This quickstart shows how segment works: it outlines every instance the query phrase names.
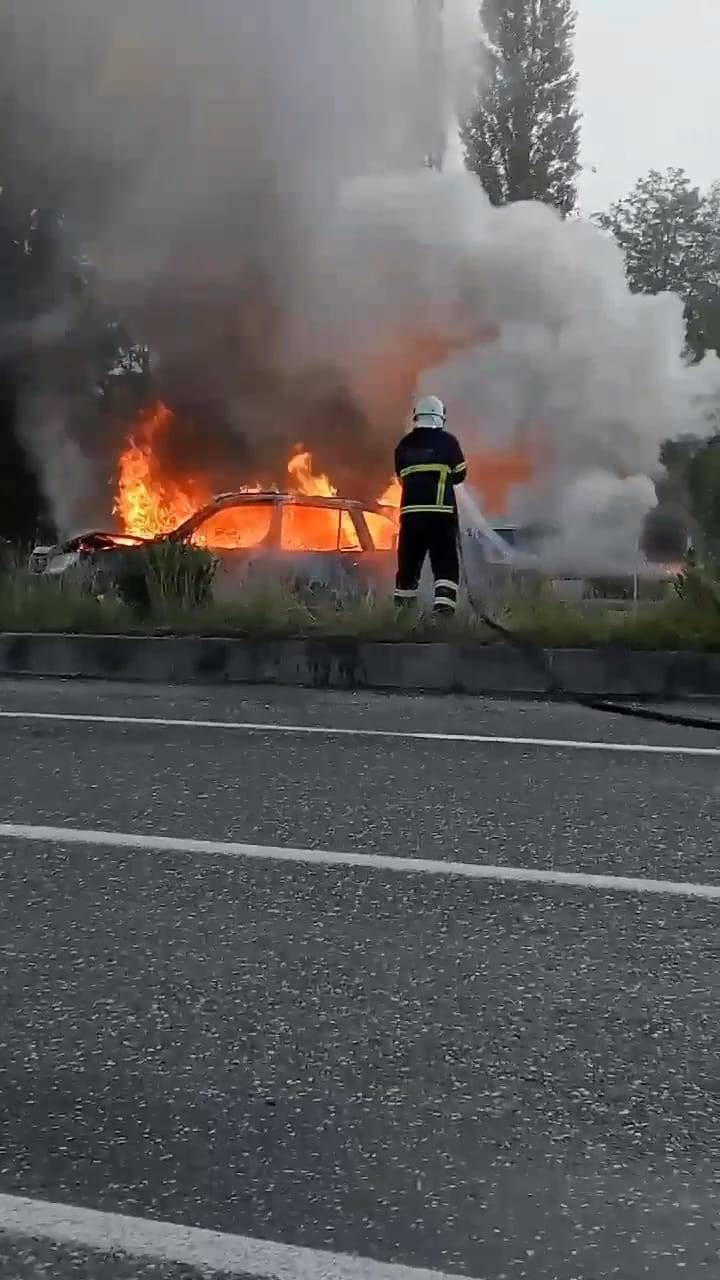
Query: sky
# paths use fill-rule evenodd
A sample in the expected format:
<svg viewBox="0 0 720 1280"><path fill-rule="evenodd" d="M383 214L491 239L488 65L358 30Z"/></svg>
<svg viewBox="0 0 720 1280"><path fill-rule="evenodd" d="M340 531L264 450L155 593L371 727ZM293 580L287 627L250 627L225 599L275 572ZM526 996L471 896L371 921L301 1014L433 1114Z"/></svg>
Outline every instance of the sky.
<svg viewBox="0 0 720 1280"><path fill-rule="evenodd" d="M651 168L684 167L695 183L703 187L720 178L720 0L576 0L578 12L577 60L580 77L580 104L584 114L583 159L585 166L581 184L581 207L585 213L603 209L613 200L621 197Z"/></svg>

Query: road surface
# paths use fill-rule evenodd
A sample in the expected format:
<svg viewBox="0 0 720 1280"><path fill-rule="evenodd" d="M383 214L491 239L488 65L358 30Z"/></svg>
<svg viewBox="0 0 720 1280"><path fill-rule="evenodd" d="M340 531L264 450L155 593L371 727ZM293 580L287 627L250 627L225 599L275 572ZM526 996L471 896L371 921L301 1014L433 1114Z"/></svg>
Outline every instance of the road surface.
<svg viewBox="0 0 720 1280"><path fill-rule="evenodd" d="M718 1015L720 734L672 730L558 706L267 689L180 690L51 682L0 683L0 947L4 977L0 1023L0 1276L20 1280L190 1279L200 1274L419 1280L422 1270L486 1280L671 1280L720 1274Z"/></svg>

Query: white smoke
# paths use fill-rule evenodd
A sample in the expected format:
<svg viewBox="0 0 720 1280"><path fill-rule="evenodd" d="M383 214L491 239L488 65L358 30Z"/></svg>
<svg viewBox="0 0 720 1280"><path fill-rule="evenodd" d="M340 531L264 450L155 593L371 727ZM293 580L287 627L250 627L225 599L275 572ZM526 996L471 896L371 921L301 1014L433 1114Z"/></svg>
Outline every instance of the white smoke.
<svg viewBox="0 0 720 1280"><path fill-rule="evenodd" d="M467 89L479 31L475 0L448 2L446 68L428 65L417 38L413 0L212 0L200 7L166 0L9 0L14 55L0 64L0 87L15 104L15 153L66 197L112 302L156 353L159 369L179 390L221 401L235 432L256 439L277 430L307 372L321 368L353 395L368 428L364 437L348 430L340 416L328 424L328 446L351 454L361 468L364 444L381 439L389 471L392 447L417 388L441 394L467 450L487 441L506 444L540 430L550 460L532 493L520 496L525 509L556 518L575 540L584 508L593 514L591 540L615 539L621 522L625 544L635 536L637 513L652 506L659 443L668 436L707 429L708 409L720 392L720 364L714 360L691 372L683 365L683 307L674 297L640 298L629 294L618 247L594 228L534 204L493 210L474 177L453 167L442 175L422 169L428 105L437 101L436 69L448 118ZM54 499L57 465L45 477Z"/></svg>
<svg viewBox="0 0 720 1280"><path fill-rule="evenodd" d="M357 185L344 215L352 230L346 253L345 297L356 296L355 327L347 346L349 364L368 339L361 329L365 321L397 342L407 330L434 331L451 349L447 358L420 373L418 389L443 396L466 449L537 442L542 460L534 485L511 495L515 518L542 522L553 528L544 551L557 568L614 569L634 563L644 518L657 502L654 481L660 475L659 452L663 440L683 433L705 435L715 427L720 403L720 361L713 355L693 368L682 358L685 336L682 300L670 294L648 297L630 294L620 248L589 223L564 220L551 208L526 202L495 210L471 175L426 173ZM351 264L375 259L382 264L392 289L378 294L380 272L356 280Z"/></svg>
<svg viewBox="0 0 720 1280"><path fill-rule="evenodd" d="M73 435L69 418L71 406L68 402L59 403L56 397L46 397L40 394L31 398L27 406L22 424L22 434L31 457L42 473L48 493L52 496L55 519L59 528L68 538L84 531L76 513L83 509L88 495L102 485L102 478Z"/></svg>
<svg viewBox="0 0 720 1280"><path fill-rule="evenodd" d="M646 516L658 503L653 481L646 475L634 475L621 478L612 472L583 470L578 474L568 476L566 482L555 486L557 502L554 513L554 532L545 538L540 549L541 559L550 572L587 575L629 571L639 564L641 557L639 548Z"/></svg>
<svg viewBox="0 0 720 1280"><path fill-rule="evenodd" d="M616 563L637 548L637 532L656 501L652 479L660 474L659 451L663 439L687 432L703 435L710 429L709 407L720 398L720 363L714 356L692 369L683 361L684 326L682 301L670 294L651 298L630 294L619 247L590 224L564 220L550 207L527 203L494 209L471 174L425 172L355 183L341 208L340 248L335 268L346 303L335 328L335 340L361 395L367 363L361 358L381 333L384 347L395 350L409 332L448 348L448 355L420 373L419 388L445 398L451 420L469 452L476 446L537 440L546 461L532 490L514 494L516 515L561 525L565 535L552 544Z"/></svg>

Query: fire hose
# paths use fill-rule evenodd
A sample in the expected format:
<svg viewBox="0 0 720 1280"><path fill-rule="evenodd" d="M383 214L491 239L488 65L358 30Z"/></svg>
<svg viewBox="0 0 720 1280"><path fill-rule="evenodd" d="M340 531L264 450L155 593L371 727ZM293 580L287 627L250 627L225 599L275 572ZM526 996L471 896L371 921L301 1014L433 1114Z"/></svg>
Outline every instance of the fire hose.
<svg viewBox="0 0 720 1280"><path fill-rule="evenodd" d="M475 597L462 545L462 538L458 537L460 560L469 602L474 613L485 626L523 655L530 666L538 672L547 682L544 696L579 706L586 709L644 721L706 731L720 731L720 719L683 715L640 706L635 703L626 703L574 693L565 688L555 675L547 652L543 646L531 638L516 632L497 621Z"/></svg>

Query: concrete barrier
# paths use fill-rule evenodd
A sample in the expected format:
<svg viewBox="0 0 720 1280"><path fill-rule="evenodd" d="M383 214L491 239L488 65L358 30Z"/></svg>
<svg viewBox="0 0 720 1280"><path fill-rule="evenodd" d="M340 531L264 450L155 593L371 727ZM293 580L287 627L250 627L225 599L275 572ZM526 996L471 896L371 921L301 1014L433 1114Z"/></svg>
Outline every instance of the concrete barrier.
<svg viewBox="0 0 720 1280"><path fill-rule="evenodd" d="M523 654L510 646L463 643L373 643L351 638L275 640L226 638L67 635L0 633L0 675L137 681L179 684L272 684L324 688L367 689L508 696L537 696L547 692L549 682ZM553 650L547 656L555 679L569 693L600 696L668 700L720 696L720 655L685 652L646 652L607 648L594 650Z"/></svg>

